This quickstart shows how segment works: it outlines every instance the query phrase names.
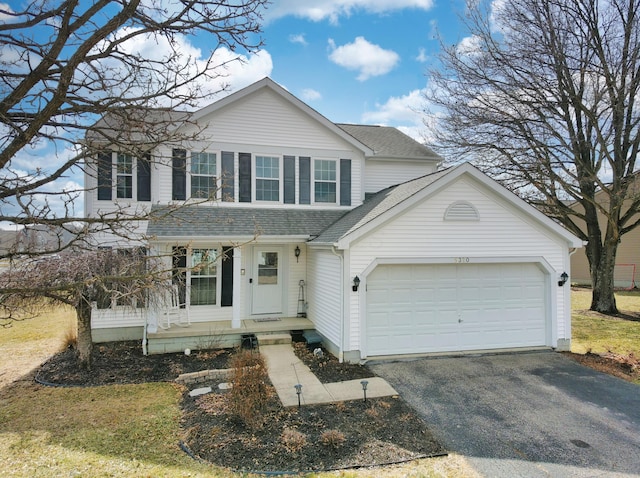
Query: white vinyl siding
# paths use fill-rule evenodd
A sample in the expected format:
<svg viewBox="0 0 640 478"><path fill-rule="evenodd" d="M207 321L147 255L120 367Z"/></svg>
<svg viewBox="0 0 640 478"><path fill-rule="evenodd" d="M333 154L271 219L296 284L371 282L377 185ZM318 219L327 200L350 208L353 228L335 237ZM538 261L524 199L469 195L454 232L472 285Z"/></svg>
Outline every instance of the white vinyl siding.
<svg viewBox="0 0 640 478"><path fill-rule="evenodd" d="M375 159L377 160L366 160L364 183L365 193L372 193L380 191L388 187L402 183L434 172L437 165L437 163L429 161L387 161Z"/></svg>
<svg viewBox="0 0 640 478"><path fill-rule="evenodd" d="M340 259L329 251L325 250L309 249L307 262L308 292L308 301L309 307L308 316L315 326L317 331L336 345L340 345L341 303L340 305L342 276Z"/></svg>
<svg viewBox="0 0 640 478"><path fill-rule="evenodd" d="M502 257L510 259L520 257L539 257L558 273L568 269L567 245L544 231L539 224L523 219L523 215L507 202L499 198L474 181L465 178L457 181L441 192L420 203L355 243L350 250L350 275L358 275L363 278L362 274L376 258L397 258L453 261L457 258L492 258L498 261ZM558 304L556 317L552 318L557 327L552 332L553 338L564 338L569 336L570 311L565 308L564 288L555 286L550 289L556 296L551 302ZM445 211L450 205L461 200L467 201L475 207L481 219L477 221L443 221ZM360 309L358 294L351 294L350 311L352 329L357 326ZM352 350L360 348L360 336L354 333L350 337ZM552 284L556 282L552 276Z"/></svg>

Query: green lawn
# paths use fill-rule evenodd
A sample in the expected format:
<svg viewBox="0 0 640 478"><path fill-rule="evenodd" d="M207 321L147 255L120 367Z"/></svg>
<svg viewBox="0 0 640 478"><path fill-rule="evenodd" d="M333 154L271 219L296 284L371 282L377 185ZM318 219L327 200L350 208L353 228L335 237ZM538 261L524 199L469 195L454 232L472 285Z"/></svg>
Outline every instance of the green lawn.
<svg viewBox="0 0 640 478"><path fill-rule="evenodd" d="M180 450L178 443L181 437L179 401L182 393L177 385L166 383L85 388L50 388L35 384L28 372L61 347L74 323L72 311L64 309L43 310L41 317L17 323L11 328L0 328L0 458L0 469L3 477L48 477L52 476L113 477L220 477L247 476L195 461ZM447 457L420 460L406 464L375 469L375 475L382 477L408 476L425 477L477 477L462 456L452 455ZM358 477L371 476L372 470L351 470L342 472L313 475L320 477Z"/></svg>
<svg viewBox="0 0 640 478"><path fill-rule="evenodd" d="M605 316L589 311L592 292L588 289L577 289L572 292L572 352L583 354L589 351L595 353L612 352L624 355L632 353L636 356L640 356L640 322ZM622 291L616 293L616 302L620 313L631 313L636 314L640 313L640 291Z"/></svg>

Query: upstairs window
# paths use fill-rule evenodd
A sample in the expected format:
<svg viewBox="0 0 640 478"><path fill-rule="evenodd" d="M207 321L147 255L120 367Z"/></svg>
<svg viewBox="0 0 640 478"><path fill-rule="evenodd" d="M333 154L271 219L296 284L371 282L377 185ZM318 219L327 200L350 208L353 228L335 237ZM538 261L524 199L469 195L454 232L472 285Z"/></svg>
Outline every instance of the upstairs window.
<svg viewBox="0 0 640 478"><path fill-rule="evenodd" d="M118 199L137 199L137 201L151 201L151 156L148 152L139 157L124 153L115 153L111 151L102 151L97 154L97 200L112 200L114 196Z"/></svg>
<svg viewBox="0 0 640 478"><path fill-rule="evenodd" d="M280 158L271 156L256 156L256 195L255 197L257 201L271 201L278 202L280 199Z"/></svg>
<svg viewBox="0 0 640 478"><path fill-rule="evenodd" d="M330 160L314 160L314 200L318 203L335 203L337 199L336 196L336 161Z"/></svg>
<svg viewBox="0 0 640 478"><path fill-rule="evenodd" d="M116 172L116 198L133 198L133 158L130 154L118 153L117 157Z"/></svg>
<svg viewBox="0 0 640 478"><path fill-rule="evenodd" d="M215 153L201 152L196 153L191 153L191 198L208 198L215 199L217 186L216 180L217 168L217 156Z"/></svg>

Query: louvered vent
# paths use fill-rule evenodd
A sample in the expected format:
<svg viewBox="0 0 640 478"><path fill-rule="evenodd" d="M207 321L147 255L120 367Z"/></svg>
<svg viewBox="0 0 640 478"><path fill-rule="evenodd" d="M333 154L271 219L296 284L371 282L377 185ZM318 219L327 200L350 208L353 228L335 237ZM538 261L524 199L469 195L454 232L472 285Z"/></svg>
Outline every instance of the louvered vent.
<svg viewBox="0 0 640 478"><path fill-rule="evenodd" d="M464 201L458 201L451 204L447 209L444 216L444 220L457 221L476 221L480 220L478 212L474 206L468 202Z"/></svg>

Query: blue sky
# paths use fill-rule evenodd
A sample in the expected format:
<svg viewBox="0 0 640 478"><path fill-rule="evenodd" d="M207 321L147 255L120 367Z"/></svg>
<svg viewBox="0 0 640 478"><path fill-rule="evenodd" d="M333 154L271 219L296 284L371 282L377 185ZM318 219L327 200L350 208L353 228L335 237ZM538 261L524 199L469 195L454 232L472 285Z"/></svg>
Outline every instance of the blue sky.
<svg viewBox="0 0 640 478"><path fill-rule="evenodd" d="M458 16L465 11L465 0L272 0L269 8L264 12L263 33L264 47L258 52L233 52L222 47L215 53L220 63L240 57L244 62L232 62L226 71L224 81L235 91L268 76L333 122L390 125L421 141L425 132L420 111L424 105L421 93L428 83L427 69L436 64L439 49L438 34L451 46L467 40ZM68 145L40 142L17 154L10 166L14 172L28 174L38 168L51 170L75 154ZM145 55L162 59L169 46L158 42L152 36L146 39L138 37L129 47ZM208 59L211 47L203 38L179 38L179 46L192 58ZM77 190L82 188L82 176L79 169L48 186L49 191ZM53 212L64 215L62 198L50 195L47 200ZM75 203L74 215L83 215L83 204L81 196ZM205 86L216 92L220 83L211 82ZM13 0L2 8L12 8ZM215 100L207 100L202 107Z"/></svg>
<svg viewBox="0 0 640 478"><path fill-rule="evenodd" d="M275 0L265 15L264 48L272 63L270 77L334 122L394 125L416 138L423 137L422 116L416 112L423 104L420 93L427 85L427 69L435 64L439 49L438 34L449 44L456 44L465 38L458 16L465 8L464 0L297 0Z"/></svg>

